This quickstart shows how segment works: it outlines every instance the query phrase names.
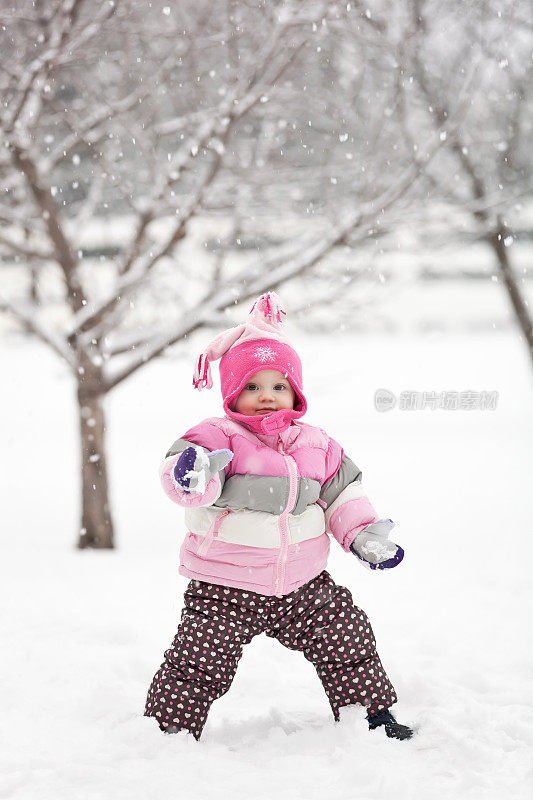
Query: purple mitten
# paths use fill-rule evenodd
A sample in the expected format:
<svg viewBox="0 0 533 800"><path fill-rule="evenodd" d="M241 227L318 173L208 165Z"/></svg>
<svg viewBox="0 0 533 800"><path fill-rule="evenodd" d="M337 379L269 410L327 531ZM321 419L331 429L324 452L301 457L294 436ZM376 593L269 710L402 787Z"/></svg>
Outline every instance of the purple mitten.
<svg viewBox="0 0 533 800"><path fill-rule="evenodd" d="M190 477L186 477L194 468L197 455L196 451L194 447L187 447L181 454L174 468L174 478L182 490L189 493Z"/></svg>
<svg viewBox="0 0 533 800"><path fill-rule="evenodd" d="M369 525L359 533L350 546L351 551L360 559L367 568L374 570L381 570L394 568L404 559L404 549L387 538L394 525L391 519L377 521Z"/></svg>
<svg viewBox="0 0 533 800"><path fill-rule="evenodd" d="M379 563L371 564L373 563L367 563L368 567L373 570L379 570L390 569L395 567L400 564L404 557L404 551L402 547L396 544L397 549L395 555L391 558Z"/></svg>
<svg viewBox="0 0 533 800"><path fill-rule="evenodd" d="M228 449L221 449L209 453L199 446L192 446L185 449L181 454L174 468L174 478L183 492L203 494L209 481L233 459L233 452Z"/></svg>

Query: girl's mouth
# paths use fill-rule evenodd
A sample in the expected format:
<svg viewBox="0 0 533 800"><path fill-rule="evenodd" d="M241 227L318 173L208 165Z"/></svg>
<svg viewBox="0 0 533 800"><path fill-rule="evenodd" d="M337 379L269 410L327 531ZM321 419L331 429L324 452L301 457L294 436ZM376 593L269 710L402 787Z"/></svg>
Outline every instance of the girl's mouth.
<svg viewBox="0 0 533 800"><path fill-rule="evenodd" d="M261 414L270 413L275 411L276 410L272 408L268 408L266 409L260 409L256 411L256 413Z"/></svg>

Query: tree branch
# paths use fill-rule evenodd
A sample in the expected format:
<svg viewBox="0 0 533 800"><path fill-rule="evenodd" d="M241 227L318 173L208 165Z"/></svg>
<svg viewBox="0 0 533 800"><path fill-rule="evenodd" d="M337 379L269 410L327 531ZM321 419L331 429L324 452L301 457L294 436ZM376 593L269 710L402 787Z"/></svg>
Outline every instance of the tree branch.
<svg viewBox="0 0 533 800"><path fill-rule="evenodd" d="M54 258L54 253L50 251L42 251L22 245L2 234L0 234L0 242L10 249L11 251L30 259L35 259L43 261L47 261Z"/></svg>
<svg viewBox="0 0 533 800"><path fill-rule="evenodd" d="M37 309L33 306L27 311L0 296L0 311L9 314L29 329L44 343L52 349L58 356L66 361L74 372L77 367L77 362L74 355L67 345L65 341L47 330L39 323L37 316Z"/></svg>
<svg viewBox="0 0 533 800"><path fill-rule="evenodd" d="M68 301L75 312L83 307L82 288L76 275L77 259L73 252L63 228L59 210L56 206L49 187L45 185L35 163L26 151L17 144L13 143L11 147L12 156L16 167L25 175L29 188L43 215L50 239L54 246L57 261L62 269L68 292Z"/></svg>

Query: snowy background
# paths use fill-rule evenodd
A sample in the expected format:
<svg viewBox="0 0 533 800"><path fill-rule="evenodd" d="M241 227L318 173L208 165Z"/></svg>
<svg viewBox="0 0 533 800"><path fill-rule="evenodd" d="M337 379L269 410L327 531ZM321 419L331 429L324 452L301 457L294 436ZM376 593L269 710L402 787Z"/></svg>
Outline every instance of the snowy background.
<svg viewBox="0 0 533 800"><path fill-rule="evenodd" d="M0 467L2 626L0 800L145 800L152 797L377 800L528 800L533 795L532 598L533 501L531 492L533 245L532 157L533 83L531 4L525 0L390 0L341 1L141 0L20 0L2 3L0 34ZM157 475L166 448L190 426L221 411L218 391L192 392L192 361L216 333L241 321L258 294L274 289L282 297L288 334L303 359L308 422L326 429L362 469L368 494L379 513L396 521L394 535L407 554L400 568L383 574L367 571L333 542L329 570L370 616L382 661L398 692L397 718L417 731L412 741L400 742L367 730L362 709L347 708L336 725L314 669L303 657L262 636L247 646L231 691L213 705L201 742L163 735L152 719L142 717L147 688L177 630L186 582L177 572L184 514L163 495ZM393 392L497 392L497 407L484 410L375 410L377 389ZM106 453L114 530L105 508ZM82 517L81 466L88 490Z"/></svg>
<svg viewBox="0 0 533 800"><path fill-rule="evenodd" d="M118 544L116 552L77 551L73 548L78 509L76 420L70 375L44 348L21 338L6 341L0 353L1 374L9 375L2 392L1 438L3 443L2 674L2 797L16 800L172 797L176 796L257 798L473 798L530 798L533 731L530 646L532 535L531 473L533 388L522 344L514 332L472 335L313 337L288 327L303 358L309 422L327 429L363 469L366 488L378 511L397 520L396 536L407 552L401 567L385 574L368 572L333 543L329 569L335 580L348 587L373 624L381 657L399 694L397 717L418 730L411 742L390 741L379 732L369 733L361 710L347 708L336 725L313 667L303 657L262 636L255 639L245 651L231 691L213 705L201 743L164 736L142 712L148 685L175 633L187 580L176 573L183 531L182 512L162 495L156 469L168 444L198 419L220 412L217 388L199 395L190 388L191 357L186 352L155 362L118 389L110 401L109 450ZM402 390L485 389L500 392L495 411L375 411L372 397L379 386L399 394Z"/></svg>

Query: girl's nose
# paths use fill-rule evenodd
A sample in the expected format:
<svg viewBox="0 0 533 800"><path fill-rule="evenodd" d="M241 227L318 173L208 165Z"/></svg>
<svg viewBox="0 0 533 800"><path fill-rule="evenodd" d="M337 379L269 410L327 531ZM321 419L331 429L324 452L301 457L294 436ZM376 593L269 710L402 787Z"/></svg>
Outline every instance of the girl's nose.
<svg viewBox="0 0 533 800"><path fill-rule="evenodd" d="M273 392L266 389L265 389L261 391L260 396L260 400L264 401L265 400L272 400L273 398Z"/></svg>

